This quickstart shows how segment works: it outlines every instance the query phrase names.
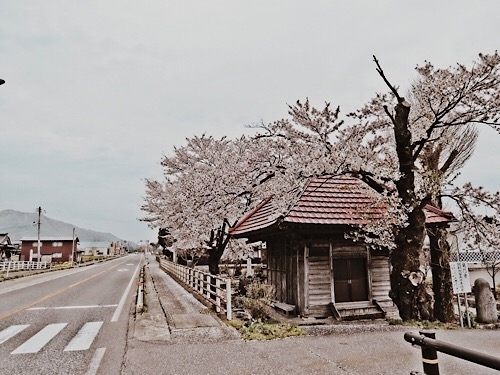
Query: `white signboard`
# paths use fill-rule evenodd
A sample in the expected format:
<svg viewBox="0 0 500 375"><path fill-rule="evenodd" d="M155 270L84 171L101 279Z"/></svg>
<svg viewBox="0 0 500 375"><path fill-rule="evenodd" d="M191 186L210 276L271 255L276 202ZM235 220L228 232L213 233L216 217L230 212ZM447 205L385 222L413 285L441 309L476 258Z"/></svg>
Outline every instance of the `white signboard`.
<svg viewBox="0 0 500 375"><path fill-rule="evenodd" d="M469 276L468 267L466 262L449 262L450 266L453 288L453 294L464 293L470 293L471 289Z"/></svg>

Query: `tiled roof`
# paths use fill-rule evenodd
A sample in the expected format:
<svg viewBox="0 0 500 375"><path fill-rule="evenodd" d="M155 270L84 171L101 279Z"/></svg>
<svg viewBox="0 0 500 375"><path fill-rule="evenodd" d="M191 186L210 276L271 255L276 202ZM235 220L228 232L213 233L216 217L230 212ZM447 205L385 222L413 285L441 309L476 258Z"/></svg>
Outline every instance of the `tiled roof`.
<svg viewBox="0 0 500 375"><path fill-rule="evenodd" d="M229 232L232 234L245 233L265 228L271 226L276 220L274 213L275 209L272 203L272 196L264 200L256 207L241 219L238 222L234 227L230 228Z"/></svg>
<svg viewBox="0 0 500 375"><path fill-rule="evenodd" d="M357 178L346 176L336 176L334 177L319 177L310 180L307 185L299 200L292 208L283 220L287 222L291 223L312 224L355 225L365 224L372 220L382 218L385 211L384 206L379 199L379 195L367 185Z"/></svg>
<svg viewBox="0 0 500 375"><path fill-rule="evenodd" d="M68 236L60 236L48 237L40 236L40 241L72 241L74 237ZM21 238L22 243L23 242L31 242L29 241L37 242L39 237L35 236L26 236ZM76 242L77 241L79 239L75 238Z"/></svg>
<svg viewBox="0 0 500 375"><path fill-rule="evenodd" d="M424 212L426 216L426 223L428 224L447 223L454 221L456 221L456 219L453 214L453 213L446 211L441 210L435 207L430 205L426 205L424 208Z"/></svg>
<svg viewBox="0 0 500 375"><path fill-rule="evenodd" d="M384 218L385 212L385 205L379 198L379 194L364 182L357 178L349 176L316 177L309 181L298 201L281 220L287 223L339 225L358 225L365 224L372 220L379 220ZM230 231L233 236L240 236L258 230L268 228L277 222L276 213L272 204L272 197L265 200L258 206L239 221ZM452 213L442 211L432 206L426 206L426 223L445 223L454 220Z"/></svg>

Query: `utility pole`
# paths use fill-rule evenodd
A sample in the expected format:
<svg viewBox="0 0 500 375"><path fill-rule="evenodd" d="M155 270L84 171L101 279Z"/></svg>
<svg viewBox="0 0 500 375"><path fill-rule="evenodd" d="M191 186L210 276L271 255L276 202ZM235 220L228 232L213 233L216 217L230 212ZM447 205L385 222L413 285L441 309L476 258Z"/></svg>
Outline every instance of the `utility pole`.
<svg viewBox="0 0 500 375"><path fill-rule="evenodd" d="M73 228L73 236L72 249L72 253L71 257L72 261L72 265L76 264L75 263L75 228Z"/></svg>
<svg viewBox="0 0 500 375"><path fill-rule="evenodd" d="M40 206L38 207L38 211L37 232L38 232L37 237L37 261L39 264L40 266L41 258L40 249L41 245L40 238L40 232L41 216L41 212L42 210Z"/></svg>

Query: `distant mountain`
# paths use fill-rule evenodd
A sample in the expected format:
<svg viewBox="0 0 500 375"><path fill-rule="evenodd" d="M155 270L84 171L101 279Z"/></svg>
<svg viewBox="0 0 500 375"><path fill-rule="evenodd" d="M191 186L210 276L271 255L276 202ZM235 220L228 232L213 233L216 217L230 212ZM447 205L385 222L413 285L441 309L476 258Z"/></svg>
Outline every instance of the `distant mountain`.
<svg viewBox="0 0 500 375"><path fill-rule="evenodd" d="M41 218L40 235L43 237L59 236L70 237L73 235L73 228L75 228L75 233L79 240L87 242L100 241L121 241L121 239L110 233L105 233L87 229L80 228L72 224L52 219L42 214ZM38 213L28 213L7 209L5 210L0 210L0 233L7 233L12 241L17 241L26 236L37 236L37 229Z"/></svg>

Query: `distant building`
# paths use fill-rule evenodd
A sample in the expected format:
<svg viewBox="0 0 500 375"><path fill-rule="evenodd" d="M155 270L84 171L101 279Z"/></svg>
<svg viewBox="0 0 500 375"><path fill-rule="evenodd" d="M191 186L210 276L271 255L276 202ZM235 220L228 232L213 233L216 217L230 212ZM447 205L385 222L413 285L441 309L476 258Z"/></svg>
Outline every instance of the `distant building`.
<svg viewBox="0 0 500 375"><path fill-rule="evenodd" d="M89 242L79 242L77 248L79 255L85 255L100 256L98 255L106 256L119 255L123 254L123 248L121 242L105 241L91 241Z"/></svg>
<svg viewBox="0 0 500 375"><path fill-rule="evenodd" d="M78 238L73 239L73 237L40 237L40 260L37 259L38 253L38 237L23 237L21 240L21 261L38 261L55 262L55 263L72 261L74 256L74 252L76 252L76 245L78 242Z"/></svg>
<svg viewBox="0 0 500 375"><path fill-rule="evenodd" d="M17 258L19 253L19 245L12 242L10 238L7 233L0 233L0 260L14 260L11 258Z"/></svg>
<svg viewBox="0 0 500 375"><path fill-rule="evenodd" d="M112 254L113 245L112 241L88 241L83 242L78 242L78 252L82 255L86 255L97 256L102 255L107 256Z"/></svg>

